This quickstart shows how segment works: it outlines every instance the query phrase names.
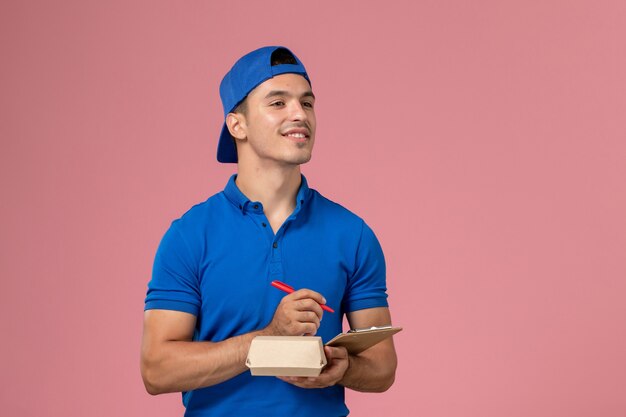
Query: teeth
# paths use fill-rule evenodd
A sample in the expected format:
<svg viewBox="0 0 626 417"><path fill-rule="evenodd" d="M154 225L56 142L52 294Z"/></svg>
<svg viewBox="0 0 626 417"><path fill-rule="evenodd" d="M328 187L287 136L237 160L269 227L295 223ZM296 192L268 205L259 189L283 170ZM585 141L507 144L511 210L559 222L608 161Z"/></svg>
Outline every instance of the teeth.
<svg viewBox="0 0 626 417"><path fill-rule="evenodd" d="M300 133L291 133L287 135L293 137L298 138L305 138L306 136L304 134Z"/></svg>

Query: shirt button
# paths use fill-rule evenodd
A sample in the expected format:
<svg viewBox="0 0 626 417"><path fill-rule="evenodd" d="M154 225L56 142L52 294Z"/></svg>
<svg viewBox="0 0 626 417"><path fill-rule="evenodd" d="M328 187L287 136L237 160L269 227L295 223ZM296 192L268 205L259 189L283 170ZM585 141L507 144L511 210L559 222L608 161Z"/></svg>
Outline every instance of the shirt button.
<svg viewBox="0 0 626 417"><path fill-rule="evenodd" d="M273 243L273 248L277 249L276 248L278 247L278 243L276 242Z"/></svg>
<svg viewBox="0 0 626 417"><path fill-rule="evenodd" d="M253 208L256 209L260 208L259 207L259 205L258 204L254 204Z"/></svg>
<svg viewBox="0 0 626 417"><path fill-rule="evenodd" d="M264 227L268 226L266 224L266 223L263 222L262 225Z"/></svg>

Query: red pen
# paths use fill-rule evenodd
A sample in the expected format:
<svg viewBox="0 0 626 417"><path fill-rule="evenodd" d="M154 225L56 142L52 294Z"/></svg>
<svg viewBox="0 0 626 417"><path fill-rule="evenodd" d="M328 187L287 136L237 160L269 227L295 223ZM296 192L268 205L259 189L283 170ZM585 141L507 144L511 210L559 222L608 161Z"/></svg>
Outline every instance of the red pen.
<svg viewBox="0 0 626 417"><path fill-rule="evenodd" d="M284 283L280 281L275 280L271 282L272 286L289 294L294 293L295 289L289 285ZM324 304L320 304L320 307L324 310L331 313L335 313L333 309Z"/></svg>

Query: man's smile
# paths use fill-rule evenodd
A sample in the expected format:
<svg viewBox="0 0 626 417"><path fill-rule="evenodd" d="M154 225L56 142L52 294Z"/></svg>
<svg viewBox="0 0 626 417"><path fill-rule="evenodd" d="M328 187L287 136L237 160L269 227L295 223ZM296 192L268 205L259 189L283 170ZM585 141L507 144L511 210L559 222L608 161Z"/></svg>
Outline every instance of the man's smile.
<svg viewBox="0 0 626 417"><path fill-rule="evenodd" d="M283 136L293 141L300 142L304 142L308 140L310 136L309 131L308 129L304 128L291 128L293 129L289 129L282 133L282 137Z"/></svg>

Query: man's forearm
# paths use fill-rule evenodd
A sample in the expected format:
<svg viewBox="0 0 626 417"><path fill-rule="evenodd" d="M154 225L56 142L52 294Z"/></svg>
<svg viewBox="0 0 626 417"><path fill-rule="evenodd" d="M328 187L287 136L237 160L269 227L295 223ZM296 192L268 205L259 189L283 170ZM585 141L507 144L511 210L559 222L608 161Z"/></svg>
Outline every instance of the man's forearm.
<svg viewBox="0 0 626 417"><path fill-rule="evenodd" d="M259 331L234 337L218 343L194 341L170 341L162 343L150 352L144 352L141 365L144 383L148 392L153 395L169 392L177 392L188 391L217 384L234 377L247 370L245 361L252 339L263 332Z"/></svg>
<svg viewBox="0 0 626 417"><path fill-rule="evenodd" d="M397 364L395 355L391 358L379 358L363 355L349 355L349 366L340 384L346 387L357 391L366 392L383 392L390 388L395 379L395 372Z"/></svg>

